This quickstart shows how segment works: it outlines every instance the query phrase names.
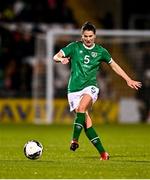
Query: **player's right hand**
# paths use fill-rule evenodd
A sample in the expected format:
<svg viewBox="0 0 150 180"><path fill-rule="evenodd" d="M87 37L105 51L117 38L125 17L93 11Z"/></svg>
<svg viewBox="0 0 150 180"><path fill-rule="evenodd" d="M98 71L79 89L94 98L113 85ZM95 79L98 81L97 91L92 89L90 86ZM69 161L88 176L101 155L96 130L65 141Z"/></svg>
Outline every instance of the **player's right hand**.
<svg viewBox="0 0 150 180"><path fill-rule="evenodd" d="M64 64L68 64L70 59L69 57L64 57L63 59L62 57L61 63Z"/></svg>

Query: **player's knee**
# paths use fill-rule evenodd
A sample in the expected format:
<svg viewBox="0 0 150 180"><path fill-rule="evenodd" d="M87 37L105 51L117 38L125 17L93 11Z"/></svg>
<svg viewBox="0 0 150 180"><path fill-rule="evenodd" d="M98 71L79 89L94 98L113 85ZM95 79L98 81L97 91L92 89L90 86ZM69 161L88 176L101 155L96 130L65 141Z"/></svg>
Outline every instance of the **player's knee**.
<svg viewBox="0 0 150 180"><path fill-rule="evenodd" d="M77 112L84 113L86 112L86 108L83 106L79 106L76 110Z"/></svg>

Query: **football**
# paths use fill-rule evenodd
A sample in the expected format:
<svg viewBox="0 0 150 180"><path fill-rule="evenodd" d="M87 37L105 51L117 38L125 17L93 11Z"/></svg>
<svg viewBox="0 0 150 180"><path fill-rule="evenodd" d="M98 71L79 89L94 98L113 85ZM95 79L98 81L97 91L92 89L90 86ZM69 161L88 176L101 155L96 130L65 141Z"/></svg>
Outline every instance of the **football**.
<svg viewBox="0 0 150 180"><path fill-rule="evenodd" d="M32 160L39 159L41 157L43 150L43 146L39 141L33 140L31 140L27 142L24 146L24 153L26 157Z"/></svg>

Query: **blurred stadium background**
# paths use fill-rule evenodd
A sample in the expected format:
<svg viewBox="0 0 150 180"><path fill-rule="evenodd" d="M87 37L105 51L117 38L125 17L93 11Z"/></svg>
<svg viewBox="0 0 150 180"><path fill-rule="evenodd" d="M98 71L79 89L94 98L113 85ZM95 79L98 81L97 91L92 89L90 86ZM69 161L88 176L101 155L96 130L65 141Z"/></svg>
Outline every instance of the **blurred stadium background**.
<svg viewBox="0 0 150 180"><path fill-rule="evenodd" d="M139 92L132 90L126 86L125 82L104 65L103 69L99 74L98 79L101 85L101 93L100 100L94 105L92 114L94 123L148 123L150 119L149 111L150 107L150 49L150 15L148 1L144 0L142 2L143 9L141 6L141 1L117 0L95 0L91 1L87 0L35 0L7 0L1 1L0 12L0 123L59 123L71 123L73 118L68 107L66 89L69 73L69 66L65 66L53 63L52 57L55 52L68 43L80 39L80 34L79 30L82 24L86 21L90 21L94 23L98 29L97 42L109 49L114 59L134 78L143 82L143 87Z"/></svg>

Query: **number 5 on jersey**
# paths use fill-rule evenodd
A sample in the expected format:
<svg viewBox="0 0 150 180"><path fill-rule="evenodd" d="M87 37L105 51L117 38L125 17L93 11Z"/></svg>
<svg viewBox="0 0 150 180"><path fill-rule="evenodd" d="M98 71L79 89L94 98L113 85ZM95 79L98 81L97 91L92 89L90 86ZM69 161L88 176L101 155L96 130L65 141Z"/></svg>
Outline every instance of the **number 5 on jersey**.
<svg viewBox="0 0 150 180"><path fill-rule="evenodd" d="M87 64L90 62L90 58L89 60L90 56L89 55L85 55L84 59L84 63Z"/></svg>

